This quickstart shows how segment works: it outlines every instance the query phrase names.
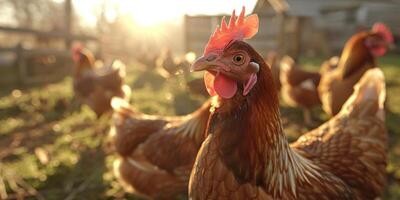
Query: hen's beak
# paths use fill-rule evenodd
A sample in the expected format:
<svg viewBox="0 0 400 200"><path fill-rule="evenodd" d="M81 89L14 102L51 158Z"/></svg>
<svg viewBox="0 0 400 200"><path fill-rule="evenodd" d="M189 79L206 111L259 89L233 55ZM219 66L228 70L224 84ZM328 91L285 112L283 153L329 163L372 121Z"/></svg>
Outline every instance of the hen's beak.
<svg viewBox="0 0 400 200"><path fill-rule="evenodd" d="M190 70L191 72L198 71L209 70L217 67L218 65L217 59L218 60L216 55L208 55L206 56L202 56L197 59L192 65Z"/></svg>

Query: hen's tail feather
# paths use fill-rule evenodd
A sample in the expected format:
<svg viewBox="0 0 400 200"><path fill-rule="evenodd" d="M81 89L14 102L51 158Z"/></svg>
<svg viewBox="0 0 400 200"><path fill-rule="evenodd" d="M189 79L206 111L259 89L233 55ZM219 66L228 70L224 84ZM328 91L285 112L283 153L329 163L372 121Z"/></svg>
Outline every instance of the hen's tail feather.
<svg viewBox="0 0 400 200"><path fill-rule="evenodd" d="M294 59L289 56L284 56L280 64L280 80L282 84L288 84L292 86L297 86L304 82L304 81L311 80L316 87L319 83L321 77L320 73L307 71L300 68L297 65Z"/></svg>
<svg viewBox="0 0 400 200"><path fill-rule="evenodd" d="M363 110L363 113L369 113L371 112L377 115L380 119L384 120L384 106L386 97L386 93L385 78L382 70L378 68L374 68L367 71L358 82L354 87L354 92L349 98L343 106L342 111L346 110ZM372 102L371 106L367 106L368 102Z"/></svg>
<svg viewBox="0 0 400 200"><path fill-rule="evenodd" d="M118 60L114 60L111 67L114 69L119 71L119 76L121 77L125 77L126 75L126 66L122 61Z"/></svg>
<svg viewBox="0 0 400 200"><path fill-rule="evenodd" d="M98 84L105 88L105 89L113 91L120 90L122 85L123 85L124 79L126 75L125 66L122 62L121 62L117 60L113 62L111 66L103 67L98 69L97 72L97 76L96 80Z"/></svg>
<svg viewBox="0 0 400 200"><path fill-rule="evenodd" d="M329 72L337 68L337 66L339 62L339 57L337 56L333 56L335 57L332 57L328 60L323 63L320 70L320 74L324 74Z"/></svg>
<svg viewBox="0 0 400 200"><path fill-rule="evenodd" d="M129 101L130 98L132 93L131 89L128 85L124 85L122 86L123 98L127 101Z"/></svg>
<svg viewBox="0 0 400 200"><path fill-rule="evenodd" d="M124 99L119 97L113 97L111 101L111 106L114 112L120 114L124 116L127 116L131 114L135 114L135 112L130 108L130 104Z"/></svg>

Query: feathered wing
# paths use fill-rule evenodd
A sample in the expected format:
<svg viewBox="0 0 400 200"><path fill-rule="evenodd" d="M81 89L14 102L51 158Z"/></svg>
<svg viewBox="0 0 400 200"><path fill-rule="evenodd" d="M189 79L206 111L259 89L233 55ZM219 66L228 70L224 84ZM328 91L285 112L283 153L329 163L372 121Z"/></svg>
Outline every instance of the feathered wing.
<svg viewBox="0 0 400 200"><path fill-rule="evenodd" d="M164 118L135 113L126 102L120 99L114 98L112 103L115 111L115 121L114 132L115 144L118 152L123 158L115 163L114 169L121 180L129 185L129 188L136 190L136 192L152 198L161 199L171 199L178 194L186 193L189 176L198 150L204 138L206 128L209 115L210 101L206 102L202 107L193 113L186 116L178 117L168 117Z"/></svg>
<svg viewBox="0 0 400 200"><path fill-rule="evenodd" d="M281 71L280 76L281 86L281 92L283 99L288 105L293 106L299 106L309 108L315 105L320 104L320 100L318 94L317 88L319 83L320 78L320 74L316 72L308 72L298 68L292 58L286 55L282 60L280 65Z"/></svg>
<svg viewBox="0 0 400 200"><path fill-rule="evenodd" d="M205 119L197 121L199 124L192 122L183 127L178 124L169 127L151 135L147 140L137 147L129 157L125 158L116 164L115 168L121 178L139 193L158 199L172 199L178 195L187 193L187 187L191 170L198 150L202 141L202 137L198 138L201 141L197 141L194 137L198 135L204 136L206 125Z"/></svg>
<svg viewBox="0 0 400 200"><path fill-rule="evenodd" d="M297 86L301 84L303 82L307 80L311 80L313 84L318 85L320 78L320 74L317 72L309 72L301 69L297 67L295 62L291 57L287 56L285 56L282 60L280 66L281 64L281 69L280 78L283 85L285 81L286 83L292 86Z"/></svg>
<svg viewBox="0 0 400 200"><path fill-rule="evenodd" d="M116 149L117 153L124 157L131 155L138 145L142 143L152 134L158 131L164 127L168 122L168 120L162 117L146 115L142 113L136 111L131 108L128 102L123 99L118 97L114 97L111 102L112 107L114 112L113 117L113 125L111 128L110 134L114 141L114 145Z"/></svg>
<svg viewBox="0 0 400 200"><path fill-rule="evenodd" d="M123 79L125 76L125 65L121 62L117 60L117 61L112 62L111 66L107 66L97 69L97 75L98 75L97 79L98 83L102 85L105 88L111 90L115 90L120 89L120 88L123 83Z"/></svg>
<svg viewBox="0 0 400 200"><path fill-rule="evenodd" d="M75 77L73 83L73 88L75 93L79 98L83 98L87 97L94 91L95 87L95 76L92 71L87 71L86 73L79 77Z"/></svg>
<svg viewBox="0 0 400 200"><path fill-rule="evenodd" d="M370 69L355 86L355 91L345 104L339 114L320 127L304 135L291 145L295 149L302 155L309 159L315 164L326 170L331 172L353 188L357 194L365 199L371 199L377 197L382 193L385 180L386 157L387 147L387 136L384 121L385 86L383 72L379 69Z"/></svg>
<svg viewBox="0 0 400 200"><path fill-rule="evenodd" d="M334 56L332 57L328 60L325 61L321 66L319 73L322 75L327 74L325 73L330 73L332 71L337 68L339 62L339 58L338 56Z"/></svg>
<svg viewBox="0 0 400 200"><path fill-rule="evenodd" d="M115 96L117 96L125 99L129 99L130 95L130 90L129 86L125 85L124 84L124 79L126 75L126 67L121 61L117 60L114 60L110 66L101 68L96 70L97 75L95 80L98 87L102 87L101 88L105 94L106 95L110 96L110 99Z"/></svg>
<svg viewBox="0 0 400 200"><path fill-rule="evenodd" d="M125 65L119 61L114 61L110 66L106 66L99 68L95 67L93 54L87 49L76 48L78 49L73 50L73 57L76 63L76 66L73 85L75 93L82 102L86 104L99 116L111 110L110 101L115 96L123 98L127 100L130 99L131 91L128 85L124 85L125 71Z"/></svg>
<svg viewBox="0 0 400 200"><path fill-rule="evenodd" d="M189 174L192 167L199 148L204 139L208 120L209 117L210 101L204 103L202 107L195 112L182 118L180 121L172 122L159 134L152 135L143 145L143 155L152 163L158 167L173 173L184 173Z"/></svg>
<svg viewBox="0 0 400 200"><path fill-rule="evenodd" d="M139 162L130 158L123 158L114 162L114 172L119 180L123 183L124 188L128 191L152 199L174 199L179 194L184 194L187 190L188 176L179 176L170 173L164 170L161 170L154 166L150 164L143 161Z"/></svg>

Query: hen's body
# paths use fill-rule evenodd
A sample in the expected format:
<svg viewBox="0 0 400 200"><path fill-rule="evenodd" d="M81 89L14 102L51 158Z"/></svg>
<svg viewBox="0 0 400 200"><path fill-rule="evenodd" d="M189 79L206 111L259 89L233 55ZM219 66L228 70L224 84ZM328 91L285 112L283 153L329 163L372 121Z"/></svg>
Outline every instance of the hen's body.
<svg viewBox="0 0 400 200"><path fill-rule="evenodd" d="M113 135L116 149L121 158L115 162L115 171L119 178L124 182L128 189L132 190L136 193L149 198L160 199L172 199L180 194L186 194L189 177L196 155L204 138L205 131L209 116L210 102L206 102L203 106L193 113L186 116L178 117L171 117L151 116L134 112L126 106L114 105L116 110L113 131Z"/></svg>
<svg viewBox="0 0 400 200"><path fill-rule="evenodd" d="M374 34L370 32L363 32L353 35L346 44L340 57L337 68L327 73L324 73L318 88L324 111L330 115L334 115L338 113L347 99L353 92L353 87L360 79L366 71L377 66L374 55L371 53L366 44L366 39L370 37Z"/></svg>
<svg viewBox="0 0 400 200"><path fill-rule="evenodd" d="M198 78L187 82L187 86L190 92L194 94L197 94L203 96L208 96L208 93L204 85L204 81L203 78Z"/></svg>
<svg viewBox="0 0 400 200"><path fill-rule="evenodd" d="M219 99L219 105L211 116L206 138L199 151L191 175L189 190L190 197L194 199L325 199L373 199L381 194L383 189L386 163L386 148L387 139L383 115L383 106L385 95L385 88L382 72L371 71L359 85L360 89L356 91L340 113L322 126L306 134L293 144L289 145L283 132L280 119L278 97L269 68L265 64L257 52L244 42L237 42L230 48L243 50L251 54L251 59L260 65L257 83L248 96L242 96L240 91L231 99Z"/></svg>
<svg viewBox="0 0 400 200"><path fill-rule="evenodd" d="M312 124L311 110L314 106L322 104L318 92L317 88L320 82L321 74L329 73L332 69L336 68L337 63L337 59L334 57L327 61L325 61L321 67L320 72L310 72L300 69L292 58L286 55L282 60L280 64L280 71L281 91L282 97L285 103L292 107L299 107L303 109L304 119L307 124Z"/></svg>
<svg viewBox="0 0 400 200"><path fill-rule="evenodd" d="M131 92L129 86L124 85L125 67L121 62L115 61L109 66L105 66L101 68L94 68L94 56L86 49L75 52L77 55L76 66L73 84L74 91L76 95L82 102L86 104L99 116L111 110L110 102L113 97L120 97L128 100Z"/></svg>
<svg viewBox="0 0 400 200"><path fill-rule="evenodd" d="M281 82L281 92L283 99L285 103L292 107L299 107L304 109L304 118L307 123L311 123L311 115L310 110L312 107L321 103L318 94L317 87L320 81L321 75L317 72L309 72L299 69L293 59L287 56L282 59L281 66L280 80Z"/></svg>

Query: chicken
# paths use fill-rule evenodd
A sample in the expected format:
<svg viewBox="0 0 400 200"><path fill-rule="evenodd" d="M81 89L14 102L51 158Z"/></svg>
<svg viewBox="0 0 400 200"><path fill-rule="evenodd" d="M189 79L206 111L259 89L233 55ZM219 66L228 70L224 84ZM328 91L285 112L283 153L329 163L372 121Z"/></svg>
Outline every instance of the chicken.
<svg viewBox="0 0 400 200"><path fill-rule="evenodd" d="M280 70L281 92L283 100L291 107L301 107L303 110L304 120L307 125L312 125L313 123L311 112L311 107L321 104L318 93L317 89L320 79L321 75L317 72L308 72L298 68L296 64L292 58L286 55L282 60Z"/></svg>
<svg viewBox="0 0 400 200"><path fill-rule="evenodd" d="M279 100L270 69L255 49L242 40L250 38L257 32L258 24L257 14L244 18L244 8L237 20L233 12L228 28L223 20L221 27L211 37L202 56L192 66L192 71L205 71L206 86L210 94L217 97L218 101L212 104L210 117L205 139L197 155L189 181L189 198L194 200L213 199L373 199L382 193L385 180L386 155L388 139L384 123L385 84L383 74L378 68L367 72L357 85L355 91L342 109L340 113L318 128L304 135L295 143L290 145L286 139L280 118Z"/></svg>
<svg viewBox="0 0 400 200"><path fill-rule="evenodd" d="M172 117L152 116L140 113L130 108L128 103L118 98L112 99L112 105L114 109L114 122L111 131L112 136L116 150L120 158L114 162L114 170L116 175L128 191L133 192L146 198L157 199L172 199L182 194L186 195L190 172L192 168L197 153L204 138L205 131L209 116L210 101L204 103L202 107L190 114L185 116Z"/></svg>
<svg viewBox="0 0 400 200"><path fill-rule="evenodd" d="M145 70L146 70L150 71L155 69L157 66L157 58L158 56L154 54L149 54L148 51L142 51L136 59L137 59L137 61L145 66Z"/></svg>
<svg viewBox="0 0 400 200"><path fill-rule="evenodd" d="M172 53L170 49L167 48L163 50L160 55L157 59L156 61L158 69L163 69L163 72L161 73L168 73L164 75L167 77L173 75L174 75L178 72L179 68L179 66L174 60Z"/></svg>
<svg viewBox="0 0 400 200"><path fill-rule="evenodd" d="M189 81L188 80L186 84L188 88L191 93L203 96L207 96L208 94L206 88L204 86L204 80L201 78L198 78L194 79Z"/></svg>
<svg viewBox="0 0 400 200"><path fill-rule="evenodd" d="M112 97L116 96L128 99L130 98L131 91L129 86L125 85L123 80L125 76L125 67L121 61L114 61L111 66L105 66L101 68L95 68L94 64L95 60L93 54L87 49L83 48L80 46L75 46L72 53L73 59L76 64L75 68L73 86L75 94L82 102L86 104L95 112L98 117L111 110L111 104L110 104Z"/></svg>
<svg viewBox="0 0 400 200"><path fill-rule="evenodd" d="M323 75L330 72L335 69L337 68L339 62L339 58L338 56L334 56L329 59L323 62L319 71L319 73Z"/></svg>
<svg viewBox="0 0 400 200"><path fill-rule="evenodd" d="M179 65L182 70L186 84L187 89L190 93L202 96L207 97L208 95L206 88L204 86L204 82L203 78L201 78L193 77L190 72L190 67L196 58L196 54L192 52L188 52L187 54L186 52L184 59L183 58L179 64Z"/></svg>
<svg viewBox="0 0 400 200"><path fill-rule="evenodd" d="M372 68L377 67L376 57L384 55L389 47L393 42L393 36L389 29L381 23L376 23L373 27L371 31L366 31L355 34L348 40L344 47L342 54L341 54L337 68L327 73L322 74L321 80L318 89L319 95L325 112L330 115L334 115L338 113L346 100L353 92L353 86L367 70Z"/></svg>

